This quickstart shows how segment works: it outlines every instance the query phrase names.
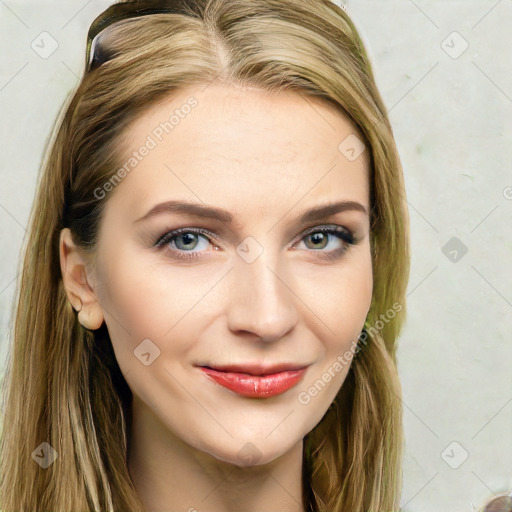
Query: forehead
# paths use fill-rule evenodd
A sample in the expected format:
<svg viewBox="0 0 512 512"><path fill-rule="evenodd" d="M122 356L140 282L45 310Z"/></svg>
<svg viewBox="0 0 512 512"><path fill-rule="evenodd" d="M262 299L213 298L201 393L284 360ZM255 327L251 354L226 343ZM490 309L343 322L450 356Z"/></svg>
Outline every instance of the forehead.
<svg viewBox="0 0 512 512"><path fill-rule="evenodd" d="M224 204L232 201L234 210L251 201L267 202L269 194L285 203L306 194L305 200L324 197L328 200L353 199L368 203L369 150L364 150L358 159L348 159L339 147L349 137L363 138L357 127L335 107L324 101L293 91L273 93L255 88L210 84L182 89L151 107L126 129L122 145L122 166L143 146L151 148L136 164L122 184L123 196L141 206L137 212L157 201L186 197L215 204L221 196Z"/></svg>

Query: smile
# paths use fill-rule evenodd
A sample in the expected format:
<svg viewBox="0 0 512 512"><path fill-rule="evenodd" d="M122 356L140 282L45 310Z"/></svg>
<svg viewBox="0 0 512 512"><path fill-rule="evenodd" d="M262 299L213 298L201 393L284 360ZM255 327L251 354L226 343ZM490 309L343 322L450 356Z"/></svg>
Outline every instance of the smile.
<svg viewBox="0 0 512 512"><path fill-rule="evenodd" d="M294 370L288 370L270 374L258 376L245 373L238 373L218 370L207 367L199 367L207 376L218 384L242 396L257 398L265 398L281 394L298 384L302 378L307 368L306 367Z"/></svg>

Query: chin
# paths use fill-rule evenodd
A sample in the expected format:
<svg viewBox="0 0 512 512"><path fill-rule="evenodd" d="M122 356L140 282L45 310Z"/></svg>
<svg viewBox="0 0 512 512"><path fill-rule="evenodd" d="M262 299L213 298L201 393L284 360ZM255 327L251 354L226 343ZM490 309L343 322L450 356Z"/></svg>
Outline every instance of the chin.
<svg viewBox="0 0 512 512"><path fill-rule="evenodd" d="M243 468L262 466L271 463L289 451L293 446L289 446L283 441L276 446L276 439L272 443L267 439L260 440L248 441L234 440L223 450L210 448L205 452L218 460Z"/></svg>

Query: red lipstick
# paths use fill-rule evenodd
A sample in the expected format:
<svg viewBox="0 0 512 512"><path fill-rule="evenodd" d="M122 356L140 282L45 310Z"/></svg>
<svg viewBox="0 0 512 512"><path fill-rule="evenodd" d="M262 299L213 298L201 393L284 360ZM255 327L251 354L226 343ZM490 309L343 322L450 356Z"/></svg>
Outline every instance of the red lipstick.
<svg viewBox="0 0 512 512"><path fill-rule="evenodd" d="M242 396L248 397L263 398L274 396L282 393L295 386L301 379L307 368L296 366L292 368L290 365L283 365L265 368L257 365L245 366L218 367L214 368L203 366L199 368L210 378L222 386Z"/></svg>

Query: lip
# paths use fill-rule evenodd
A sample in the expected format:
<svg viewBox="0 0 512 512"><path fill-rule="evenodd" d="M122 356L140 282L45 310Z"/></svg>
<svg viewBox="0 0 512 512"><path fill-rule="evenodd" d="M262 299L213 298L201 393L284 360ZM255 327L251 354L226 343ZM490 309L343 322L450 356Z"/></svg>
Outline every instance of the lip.
<svg viewBox="0 0 512 512"><path fill-rule="evenodd" d="M264 376L278 373L286 371L291 371L300 370L308 366L303 364L283 363L271 365L267 365L256 363L246 363L242 364L220 365L201 365L201 367L211 368L212 369L220 372L248 374L254 376Z"/></svg>
<svg viewBox="0 0 512 512"><path fill-rule="evenodd" d="M261 398L265 398L275 396L283 393L298 384L301 380L308 366L292 365L286 364L284 365L275 365L271 367L265 367L261 365L233 365L213 368L206 366L199 366L201 371L218 384L244 397Z"/></svg>

